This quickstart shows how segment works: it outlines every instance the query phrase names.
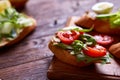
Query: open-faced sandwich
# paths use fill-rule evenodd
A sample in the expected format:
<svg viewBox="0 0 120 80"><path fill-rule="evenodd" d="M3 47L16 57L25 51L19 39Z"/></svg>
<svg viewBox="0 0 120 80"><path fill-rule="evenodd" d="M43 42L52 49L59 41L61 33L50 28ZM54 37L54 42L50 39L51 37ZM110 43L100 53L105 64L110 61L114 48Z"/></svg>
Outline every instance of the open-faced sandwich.
<svg viewBox="0 0 120 80"><path fill-rule="evenodd" d="M24 14L17 12L13 7L12 9L11 5L8 6L7 4L6 6L6 1L0 1L0 47L7 46L11 45L21 40L22 39L32 31L34 30L36 25L36 21L31 17ZM8 4L8 0L7 3Z"/></svg>
<svg viewBox="0 0 120 80"><path fill-rule="evenodd" d="M77 18L77 20L75 17L75 21L66 24L69 26L64 28L57 32L50 42L49 45L50 50L53 52L58 59L64 62L75 66L79 66L79 67L88 65L95 62L108 63L110 57L109 52L111 53L118 58L120 58L120 37L119 39L120 31L120 11L118 11L114 13L109 13L113 7L113 4L108 2L103 2L99 3L91 8L96 12L96 13L93 12L87 12L82 16ZM84 29L81 28L88 28L88 30ZM69 27L73 23L72 27ZM78 26L77 27L73 27L74 26ZM104 5L105 7L102 6ZM94 30L91 30L92 29Z"/></svg>
<svg viewBox="0 0 120 80"><path fill-rule="evenodd" d="M111 37L106 35L105 34L103 38L101 35L101 39L107 38L105 36L110 39L109 43L104 43L108 41L101 42L98 39L99 35L98 37L94 35L94 36L91 35L86 32L88 32L92 30L92 28L90 29L83 29L79 27L76 27L72 26L70 27L66 27L56 32L49 44L49 47L50 49L59 60L66 63L79 67L85 66L91 64L95 62L105 63L109 63L110 55L106 48L102 46L101 47L101 43L107 45L109 45L113 41Z"/></svg>
<svg viewBox="0 0 120 80"><path fill-rule="evenodd" d="M78 21L75 22L75 24L82 27L89 28L93 26L94 26L94 29L95 31L107 34L113 34L111 35L115 34L120 35L119 30L120 32L120 11L114 12L116 13L111 13L111 11L113 8L114 4L109 2L99 2L92 6L92 10L95 12L87 12L82 16L80 17Z"/></svg>
<svg viewBox="0 0 120 80"><path fill-rule="evenodd" d="M112 54L118 58L120 58L120 42L119 44L120 38L119 39L120 31L120 11L119 11L112 13L100 14L96 14L92 12L91 14L91 12L87 12L82 16L75 22L76 25L82 27L89 28L93 26L94 26L94 30L98 32L111 35L119 37L118 38L118 43L113 44L109 49L109 50ZM99 5L96 5L98 6L102 5L100 4L104 5L102 4L106 5L106 3L99 3ZM109 2L110 7L112 7L114 6L110 3ZM103 13L102 9L99 10L98 8L97 10L102 11ZM96 11L96 8L95 8L96 6L94 8ZM104 8L106 7L101 7Z"/></svg>
<svg viewBox="0 0 120 80"><path fill-rule="evenodd" d="M92 14L89 12L85 13L84 15L80 17L78 21L76 21L76 25L84 27L89 28L92 26L94 26L94 29L95 31L107 34L110 34L115 35L113 34L118 35L120 35L120 12L119 11L115 13L103 14L96 14L92 13Z"/></svg>

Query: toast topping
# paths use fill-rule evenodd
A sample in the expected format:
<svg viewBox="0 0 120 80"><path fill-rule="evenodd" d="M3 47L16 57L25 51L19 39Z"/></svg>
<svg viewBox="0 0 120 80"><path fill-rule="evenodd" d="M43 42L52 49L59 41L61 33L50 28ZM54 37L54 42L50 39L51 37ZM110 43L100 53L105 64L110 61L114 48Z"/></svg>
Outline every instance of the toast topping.
<svg viewBox="0 0 120 80"><path fill-rule="evenodd" d="M90 35L85 32L88 32L92 30L93 29L82 29L78 27L67 27L69 28L64 28L56 33L57 34L53 37L52 41L54 46L55 46L59 47L68 51L71 55L76 56L77 60L80 61L84 61L88 63L91 62L98 60L101 60L102 63L106 63L110 62L109 60L110 56L107 51L106 48L103 47L98 44L97 43L93 36Z"/></svg>
<svg viewBox="0 0 120 80"><path fill-rule="evenodd" d="M106 20L109 21L110 27L113 28L119 28L120 26L120 11L117 12L108 14L100 14L95 17L102 20Z"/></svg>
<svg viewBox="0 0 120 80"><path fill-rule="evenodd" d="M17 37L22 30L26 27L32 26L34 23L31 19L32 18L29 18L25 15L17 12L15 9L10 7L10 8L5 9L4 11L0 13L0 37L1 43L3 39L4 40L8 41L12 40Z"/></svg>

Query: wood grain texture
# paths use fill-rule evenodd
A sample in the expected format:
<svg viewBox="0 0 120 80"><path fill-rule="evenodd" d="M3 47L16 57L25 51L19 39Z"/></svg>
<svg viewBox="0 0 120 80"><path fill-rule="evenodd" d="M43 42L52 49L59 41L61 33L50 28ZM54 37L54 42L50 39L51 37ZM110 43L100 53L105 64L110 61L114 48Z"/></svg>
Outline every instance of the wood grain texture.
<svg viewBox="0 0 120 80"><path fill-rule="evenodd" d="M19 65L7 68L1 69L0 72L0 79L5 80L46 80L47 79L46 74L48 68L47 65L48 67L51 59L49 58L44 58L46 59L39 60L32 62L31 62L24 64Z"/></svg>
<svg viewBox="0 0 120 80"><path fill-rule="evenodd" d="M119 60L115 60L111 59L111 64L101 65L103 64L96 63L98 64L93 64L89 66L80 68L78 67L72 66L68 64L64 63L60 61L55 57L54 57L52 61L51 65L48 70L48 73L47 74L49 79L56 80L120 80L120 64Z"/></svg>
<svg viewBox="0 0 120 80"><path fill-rule="evenodd" d="M52 57L53 55L49 49L48 48L48 43L52 35L59 29L66 26L65 25L65 24L68 18L72 16L80 16L86 11L91 11L90 7L97 2L102 1L104 0L102 0L61 0L29 0L24 9L23 12L31 16L37 20L37 27L34 32L33 32L21 41L13 46L0 49L0 78L4 80L46 80L47 78L46 73ZM116 4L115 9L113 10L117 10L119 7L119 0L108 0L109 1L110 1ZM107 0L105 0L106 2Z"/></svg>
<svg viewBox="0 0 120 80"><path fill-rule="evenodd" d="M109 64L103 64L105 65L99 64L94 64L90 66L84 67L80 68L82 67L77 67L70 65L70 63L68 64L67 62L65 63L61 61L59 61L60 59L61 58L57 56L59 55L55 55L59 58L57 59L54 55L54 57L51 64L50 65L50 66L47 73L48 74L48 78L50 79L61 80L61 79L68 80L109 80L107 79L112 80L119 80L120 78L120 62L119 60L115 58L111 59L110 60L111 63ZM79 18L75 17L72 17L68 19L67 22L66 26L72 26L76 25L73 23ZM117 40L119 39L120 42L120 40L119 36ZM72 60L71 63L73 64ZM56 51L55 53L57 54ZM64 57L63 59L65 59Z"/></svg>
<svg viewBox="0 0 120 80"><path fill-rule="evenodd" d="M47 74L48 78L54 80L120 80L120 63L119 59L114 58L110 60L111 62L111 64L105 64L107 65L98 64L98 63L85 67L81 67L83 68L73 66L69 64L63 62L59 60L54 56L49 68ZM76 16L69 18L66 23L66 26L72 26L76 25L73 23L76 21L78 17L74 17ZM119 40L116 42L120 41L120 39L118 36L116 39L116 35L115 37L114 35L115 39Z"/></svg>

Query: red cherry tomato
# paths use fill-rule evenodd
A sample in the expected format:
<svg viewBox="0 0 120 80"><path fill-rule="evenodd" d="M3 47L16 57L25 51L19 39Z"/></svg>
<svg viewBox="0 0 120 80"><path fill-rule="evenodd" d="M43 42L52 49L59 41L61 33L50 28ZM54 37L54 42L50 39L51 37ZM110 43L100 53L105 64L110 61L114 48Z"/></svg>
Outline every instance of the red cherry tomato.
<svg viewBox="0 0 120 80"><path fill-rule="evenodd" d="M94 35L94 38L98 44L103 45L108 45L112 43L114 39L110 36L106 35L101 34L103 35L99 34L96 34L98 35Z"/></svg>
<svg viewBox="0 0 120 80"><path fill-rule="evenodd" d="M80 35L80 33L74 30L70 30L72 31L59 31L57 34L58 38L64 43L67 44L71 44L73 41L78 39Z"/></svg>
<svg viewBox="0 0 120 80"><path fill-rule="evenodd" d="M79 32L81 36L82 34L83 36L84 32Z"/></svg>
<svg viewBox="0 0 120 80"><path fill-rule="evenodd" d="M84 50L84 54L85 54L91 57L97 58L105 56L107 51L106 48L103 47L99 45L97 45L93 47L87 47L87 50Z"/></svg>

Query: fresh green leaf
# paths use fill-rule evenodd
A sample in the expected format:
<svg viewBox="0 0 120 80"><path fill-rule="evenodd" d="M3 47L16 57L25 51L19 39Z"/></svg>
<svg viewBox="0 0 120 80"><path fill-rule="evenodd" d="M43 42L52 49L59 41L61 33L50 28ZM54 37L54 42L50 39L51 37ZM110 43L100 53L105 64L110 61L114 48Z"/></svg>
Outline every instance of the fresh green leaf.
<svg viewBox="0 0 120 80"><path fill-rule="evenodd" d="M107 18L108 18L116 16L116 13L113 13L109 14L100 14L95 17L98 18L102 18L100 19Z"/></svg>
<svg viewBox="0 0 120 80"><path fill-rule="evenodd" d="M55 43L52 45L57 46L64 49L74 49L69 45L67 45L63 43Z"/></svg>
<svg viewBox="0 0 120 80"><path fill-rule="evenodd" d="M88 32L92 31L94 27L89 28L91 29L82 29L76 28L72 30L75 30L79 32Z"/></svg>
<svg viewBox="0 0 120 80"><path fill-rule="evenodd" d="M80 40L81 40L87 45L95 45L96 44L96 40L90 35L86 34L82 35L81 34Z"/></svg>
<svg viewBox="0 0 120 80"><path fill-rule="evenodd" d="M76 55L77 60L78 62L81 61L85 61L86 60L85 56L81 51L81 53Z"/></svg>
<svg viewBox="0 0 120 80"><path fill-rule="evenodd" d="M119 26L120 24L120 18L118 19L117 19L113 21L114 25Z"/></svg>
<svg viewBox="0 0 120 80"><path fill-rule="evenodd" d="M75 40L72 44L71 46L72 46L75 54L79 53L83 48L84 43L83 42L79 40Z"/></svg>
<svg viewBox="0 0 120 80"><path fill-rule="evenodd" d="M11 40L11 37L14 38L20 33L23 28L29 26L33 24L32 20L28 18L28 17L23 14L19 13L13 8L9 8L5 9L1 14L0 12L0 39L5 38L7 38ZM14 34L13 32L14 30Z"/></svg>
<svg viewBox="0 0 120 80"><path fill-rule="evenodd" d="M80 32L88 32L92 31L94 27L93 26L89 29L83 29L79 27L75 26L69 26L71 27L67 27L59 30L60 31L65 31L74 30Z"/></svg>

